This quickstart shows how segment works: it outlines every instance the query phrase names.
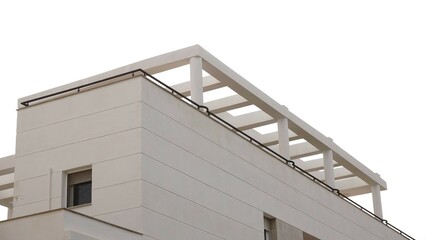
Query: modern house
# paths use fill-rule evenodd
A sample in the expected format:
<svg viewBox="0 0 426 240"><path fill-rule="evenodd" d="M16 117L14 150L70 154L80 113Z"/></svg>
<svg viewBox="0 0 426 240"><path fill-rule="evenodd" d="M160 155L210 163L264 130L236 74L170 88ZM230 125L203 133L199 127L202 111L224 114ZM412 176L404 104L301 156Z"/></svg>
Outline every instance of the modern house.
<svg viewBox="0 0 426 240"><path fill-rule="evenodd" d="M9 208L9 219L0 223L0 239L153 239L164 240L168 239L291 240L340 240L359 239L384 240L414 239L383 219L380 192L387 189L386 182L378 175L322 134L255 87L200 46L196 45L138 62L85 79L19 99L17 113L16 154L0 159L0 204ZM189 65L188 75L182 82L170 85L155 75ZM371 193L375 212L370 212L348 197Z"/></svg>

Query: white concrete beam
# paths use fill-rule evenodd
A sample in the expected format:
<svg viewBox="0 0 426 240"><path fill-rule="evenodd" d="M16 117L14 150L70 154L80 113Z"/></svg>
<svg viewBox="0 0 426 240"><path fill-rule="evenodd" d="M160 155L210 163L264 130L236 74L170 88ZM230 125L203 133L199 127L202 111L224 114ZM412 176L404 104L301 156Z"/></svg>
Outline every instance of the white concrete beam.
<svg viewBox="0 0 426 240"><path fill-rule="evenodd" d="M290 151L291 159L296 159L309 156L315 155L321 153L321 151L308 142L303 142L301 143L290 145Z"/></svg>
<svg viewBox="0 0 426 240"><path fill-rule="evenodd" d="M14 155L13 155L1 158L0 159L0 176L2 175L9 174L14 172L15 162L15 160Z"/></svg>
<svg viewBox="0 0 426 240"><path fill-rule="evenodd" d="M356 176L348 170L343 167L339 168L334 169L335 177L336 181L337 180L348 178ZM318 170L316 171L308 171L310 174L323 181L325 181L325 175L323 170Z"/></svg>
<svg viewBox="0 0 426 240"><path fill-rule="evenodd" d="M381 187L377 184L371 186L371 189L373 201L374 214L378 216L383 219L383 213L381 199L380 188Z"/></svg>
<svg viewBox="0 0 426 240"><path fill-rule="evenodd" d="M324 169L323 163L323 159L321 158L317 158L319 159L316 159L308 161L304 161L300 159L294 159L295 164L306 171L310 172L322 170ZM339 165L335 162L334 161L334 166L338 166Z"/></svg>
<svg viewBox="0 0 426 240"><path fill-rule="evenodd" d="M267 146L274 145L278 144L278 132L271 132L273 133L263 134L261 138L263 143ZM289 141L297 140L301 138L295 134L295 133L290 130L288 130Z"/></svg>
<svg viewBox="0 0 426 240"><path fill-rule="evenodd" d="M14 186L14 173L9 173L11 174L1 175L0 178L0 191L3 190L11 188L15 187Z"/></svg>
<svg viewBox="0 0 426 240"><path fill-rule="evenodd" d="M343 166L342 168L338 168L336 169L335 167L334 171L335 175L335 180L339 180L347 178L348 178L356 176L351 172L345 168ZM325 180L325 178L322 179Z"/></svg>
<svg viewBox="0 0 426 240"><path fill-rule="evenodd" d="M190 82L191 100L195 102L200 105L204 105L203 96L203 87L202 66L202 61L201 57L196 56L190 58Z"/></svg>
<svg viewBox="0 0 426 240"><path fill-rule="evenodd" d="M307 142L302 142L304 143L301 143L290 145L290 158L291 160L296 159L294 160L299 160L298 158L315 155L321 152L321 151L315 148L314 146ZM278 153L279 149L279 145L272 145L274 146L269 146L270 149ZM321 165L323 164L322 162Z"/></svg>
<svg viewBox="0 0 426 240"><path fill-rule="evenodd" d="M227 113L222 113L217 115L221 117L221 118L228 122L242 131L244 131L248 129L254 128L273 123L275 122L275 119L274 119L263 111L256 111L254 112L253 112L237 116L233 116Z"/></svg>
<svg viewBox="0 0 426 240"><path fill-rule="evenodd" d="M9 208L12 207L13 199L13 188L11 189L1 190L0 193L0 205L4 206Z"/></svg>
<svg viewBox="0 0 426 240"><path fill-rule="evenodd" d="M368 185L363 185L365 186L356 187L348 189L341 191L341 193L348 197L356 196L366 194L371 193L371 187Z"/></svg>
<svg viewBox="0 0 426 240"><path fill-rule="evenodd" d="M243 131L266 146L277 145L278 143L278 132L274 132L265 134L261 134L255 130L253 129ZM295 140L300 139L300 137L290 130L288 130L289 140L291 141Z"/></svg>
<svg viewBox="0 0 426 240"><path fill-rule="evenodd" d="M215 77L210 76L207 76L203 77L203 91L205 92L213 90L224 87L225 85L214 78ZM183 95L187 97L190 96L190 81L185 82L181 83L171 86L171 87Z"/></svg>
<svg viewBox="0 0 426 240"><path fill-rule="evenodd" d="M368 184L358 177L351 177L349 178L342 179L336 181L336 185L335 188L339 189L341 193L349 197L349 196L353 196L367 193L371 192L371 188Z"/></svg>
<svg viewBox="0 0 426 240"><path fill-rule="evenodd" d="M239 108L251 105L247 100L242 97L238 95L234 95L208 102L207 102L203 105L207 106L212 113L216 114L220 113Z"/></svg>

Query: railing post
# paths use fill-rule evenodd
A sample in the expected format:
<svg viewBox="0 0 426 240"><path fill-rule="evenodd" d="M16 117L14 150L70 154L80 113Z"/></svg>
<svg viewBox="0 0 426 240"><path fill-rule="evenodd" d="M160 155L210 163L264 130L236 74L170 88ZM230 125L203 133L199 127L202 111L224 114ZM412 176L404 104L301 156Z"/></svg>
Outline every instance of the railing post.
<svg viewBox="0 0 426 240"><path fill-rule="evenodd" d="M372 187L371 188L373 201L374 214L383 219L383 214L381 201L380 186L381 185L375 184L370 186Z"/></svg>
<svg viewBox="0 0 426 240"><path fill-rule="evenodd" d="M330 187L335 188L335 178L334 171L333 154L332 150L328 149L323 152L324 171L325 177L325 183L330 186Z"/></svg>
<svg viewBox="0 0 426 240"><path fill-rule="evenodd" d="M278 137L279 150L279 154L286 158L286 159L290 160L290 150L289 143L288 124L288 119L283 117L284 118L277 119Z"/></svg>
<svg viewBox="0 0 426 240"><path fill-rule="evenodd" d="M203 87L202 66L202 58L200 57L191 57L190 60L190 82L191 100L195 102L200 105L203 105Z"/></svg>

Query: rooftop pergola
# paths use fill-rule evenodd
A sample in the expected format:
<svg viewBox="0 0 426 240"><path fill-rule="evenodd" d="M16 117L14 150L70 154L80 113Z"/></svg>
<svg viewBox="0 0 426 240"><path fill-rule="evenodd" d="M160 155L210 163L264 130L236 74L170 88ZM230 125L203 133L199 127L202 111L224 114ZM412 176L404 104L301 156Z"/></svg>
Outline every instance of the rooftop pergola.
<svg viewBox="0 0 426 240"><path fill-rule="evenodd" d="M175 69L189 64L190 73L185 82L173 85L174 89L198 104L208 107L210 111L289 160L294 161L296 165L347 196L353 196L368 193L372 193L375 214L382 218L380 191L387 188L386 183L380 176L369 169L333 142L331 138L325 136L295 115L284 106L275 101L198 45L197 45L154 57L56 88L49 90L20 99L17 108L25 107L19 103L32 99L48 95L60 91L139 69L142 69L152 75ZM0 204L5 205L11 198L13 194L13 178L11 186L10 177L5 180L0 177ZM13 174L12 157L0 159L0 174ZM232 93L225 96L216 96L214 100L204 101L206 95L217 89L229 88ZM258 128L266 126L275 131L263 133ZM243 114L236 114L232 112L239 108ZM1 166L2 159L5 166Z"/></svg>
<svg viewBox="0 0 426 240"><path fill-rule="evenodd" d="M369 169L341 148L330 138L325 136L288 110L285 106L281 105L265 94L200 46L197 45L162 55L129 65L126 70L142 68L152 75L186 65L190 66L190 75L185 82L170 86L200 105L208 106L209 110L260 142L288 159L293 161L300 167L330 186L338 189L347 196L353 196L368 193L373 193L374 213L382 218L380 191L387 188L386 183L380 176ZM210 101L204 101L204 96L210 92L222 88L229 88L234 93L222 96ZM257 128L272 124L271 130L275 127L275 131L262 134ZM246 112L240 115L232 114L232 110L246 108L250 105L255 111L246 110Z"/></svg>

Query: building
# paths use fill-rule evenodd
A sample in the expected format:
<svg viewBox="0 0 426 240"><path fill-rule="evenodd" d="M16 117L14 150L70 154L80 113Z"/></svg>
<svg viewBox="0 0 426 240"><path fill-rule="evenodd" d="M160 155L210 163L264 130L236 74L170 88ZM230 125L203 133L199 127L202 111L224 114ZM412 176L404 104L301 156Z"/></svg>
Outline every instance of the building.
<svg viewBox="0 0 426 240"><path fill-rule="evenodd" d="M0 159L0 204L9 208L9 220L0 223L0 239L25 239L30 236L34 239L142 239L290 239L294 240L331 239L414 239L383 219L380 192L387 189L385 181L325 136L259 90L200 46L197 45L148 59L82 80L26 97L18 99L16 150L15 155ZM188 81L170 86L157 79L154 75L185 65L191 66ZM374 206L374 214L357 204L348 197L371 192ZM276 130L262 135L258 127L267 126ZM239 115L231 111L248 107L253 109ZM228 95L218 95L216 89L228 89ZM45 233L54 228L55 236Z"/></svg>

